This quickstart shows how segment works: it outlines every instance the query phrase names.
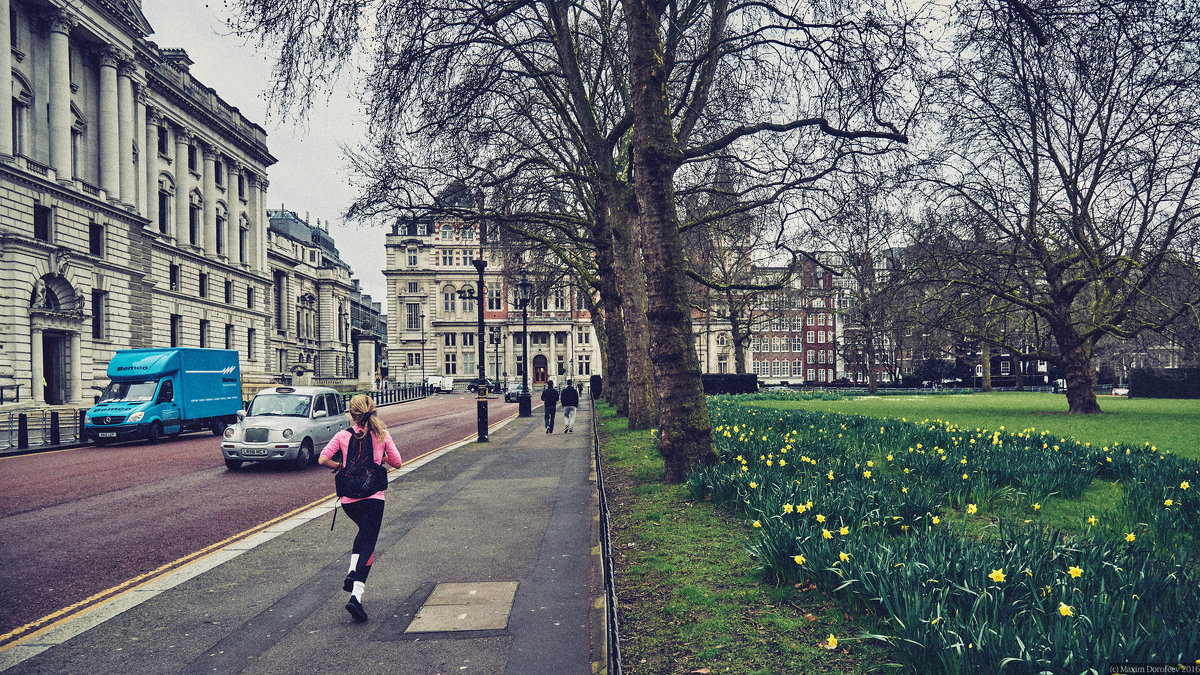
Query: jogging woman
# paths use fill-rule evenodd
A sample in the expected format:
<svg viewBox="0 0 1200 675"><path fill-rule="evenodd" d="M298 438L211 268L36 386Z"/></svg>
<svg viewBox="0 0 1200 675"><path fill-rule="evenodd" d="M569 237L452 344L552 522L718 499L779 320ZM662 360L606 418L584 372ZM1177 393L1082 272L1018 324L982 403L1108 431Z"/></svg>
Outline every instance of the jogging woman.
<svg viewBox="0 0 1200 675"><path fill-rule="evenodd" d="M347 516L357 524L358 528L350 558L349 570L342 588L352 594L345 606L356 622L364 622L369 619L361 603L366 581L373 563L373 555L383 516L385 492L381 490L360 500L341 496L340 503ZM345 463L353 440L356 447L369 443L366 447L373 449L373 459L376 464L386 463L396 468L401 468L402 459L388 431L379 419L374 401L366 395L360 394L352 397L348 409L353 429L338 432L320 453L319 463L336 471Z"/></svg>

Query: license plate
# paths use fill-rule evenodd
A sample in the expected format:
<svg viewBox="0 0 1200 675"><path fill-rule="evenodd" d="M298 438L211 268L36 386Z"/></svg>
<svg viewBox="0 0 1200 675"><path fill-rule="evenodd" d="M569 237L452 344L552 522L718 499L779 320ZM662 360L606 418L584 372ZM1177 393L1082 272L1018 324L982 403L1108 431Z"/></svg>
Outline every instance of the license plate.
<svg viewBox="0 0 1200 675"><path fill-rule="evenodd" d="M245 448L240 452L244 456L262 456L267 454L267 450L264 448Z"/></svg>
<svg viewBox="0 0 1200 675"><path fill-rule="evenodd" d="M117 434L114 432L98 432L98 436L102 438L111 438L116 437Z"/></svg>

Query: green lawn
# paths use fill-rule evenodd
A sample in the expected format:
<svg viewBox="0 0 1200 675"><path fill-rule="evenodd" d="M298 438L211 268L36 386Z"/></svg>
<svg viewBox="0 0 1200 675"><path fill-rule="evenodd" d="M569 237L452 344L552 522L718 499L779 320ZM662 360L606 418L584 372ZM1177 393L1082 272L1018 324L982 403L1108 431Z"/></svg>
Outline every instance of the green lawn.
<svg viewBox="0 0 1200 675"><path fill-rule="evenodd" d="M1056 435L1101 445L1119 442L1130 444L1149 443L1164 451L1200 460L1200 401L1167 399L1129 399L1118 397L1101 397L1100 404L1104 414L1092 416L1066 415L1067 403L1064 395L1014 392L959 395L912 395L865 397L837 401L811 400L800 401L772 400L754 404L766 407L827 411L873 417L905 418L911 421L938 419L966 428L1018 431L1032 427L1039 431L1047 430Z"/></svg>

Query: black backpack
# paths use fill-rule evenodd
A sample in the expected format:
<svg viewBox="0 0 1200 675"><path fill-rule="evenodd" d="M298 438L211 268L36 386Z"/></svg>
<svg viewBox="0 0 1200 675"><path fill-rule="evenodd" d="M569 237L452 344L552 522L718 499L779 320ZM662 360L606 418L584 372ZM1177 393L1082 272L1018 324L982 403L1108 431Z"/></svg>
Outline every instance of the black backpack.
<svg viewBox="0 0 1200 675"><path fill-rule="evenodd" d="M362 444L362 440L352 430L349 445L343 455L343 466L335 473L335 483L337 496L358 499L369 497L382 490L386 490L388 485L387 470L383 465L375 463L373 457L373 443ZM363 438L368 437L369 432L364 432Z"/></svg>

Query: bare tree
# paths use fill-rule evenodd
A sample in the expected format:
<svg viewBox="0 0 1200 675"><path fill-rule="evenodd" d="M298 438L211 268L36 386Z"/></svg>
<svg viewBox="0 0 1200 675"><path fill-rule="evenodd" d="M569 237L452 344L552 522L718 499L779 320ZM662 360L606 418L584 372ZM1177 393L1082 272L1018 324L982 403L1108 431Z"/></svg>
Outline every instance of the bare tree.
<svg viewBox="0 0 1200 675"><path fill-rule="evenodd" d="M1022 3L995 0L960 3L939 96L946 152L931 182L942 205L954 205L964 217L940 219L941 228L925 236L940 279L978 303L977 316L997 319L979 325L983 343L1021 353L1023 345L995 328L1003 315L1018 311L1037 317L1053 340L1053 348L1036 349L1032 355L1058 365L1066 378L1070 413L1099 413L1095 392L1095 349L1106 339L1131 337L1169 324L1195 308L1196 297L1169 300L1156 293L1154 282L1198 232L1196 182L1200 174L1200 12L1195 1L1096 0Z"/></svg>

